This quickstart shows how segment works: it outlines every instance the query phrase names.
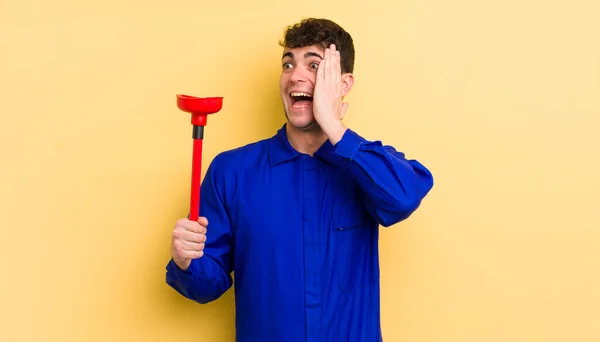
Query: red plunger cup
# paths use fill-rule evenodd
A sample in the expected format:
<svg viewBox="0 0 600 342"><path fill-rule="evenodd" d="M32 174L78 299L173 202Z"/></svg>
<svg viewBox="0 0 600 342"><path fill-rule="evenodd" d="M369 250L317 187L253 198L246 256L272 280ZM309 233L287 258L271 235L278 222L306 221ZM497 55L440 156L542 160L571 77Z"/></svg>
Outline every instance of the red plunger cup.
<svg viewBox="0 0 600 342"><path fill-rule="evenodd" d="M202 146L204 131L204 127L207 122L207 115L215 113L221 110L223 97L214 97L200 98L187 95L177 94L177 105L179 109L185 112L191 113L191 122L193 126L193 144L192 167L191 187L190 208L189 220L197 221L199 217L200 191L201 179Z"/></svg>

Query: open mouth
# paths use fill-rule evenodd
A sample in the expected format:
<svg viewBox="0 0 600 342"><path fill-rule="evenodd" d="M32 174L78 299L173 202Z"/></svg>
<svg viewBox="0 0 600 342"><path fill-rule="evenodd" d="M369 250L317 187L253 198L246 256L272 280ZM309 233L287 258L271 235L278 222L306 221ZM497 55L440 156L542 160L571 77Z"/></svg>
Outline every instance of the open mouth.
<svg viewBox="0 0 600 342"><path fill-rule="evenodd" d="M290 94L292 107L297 108L303 108L307 107L312 106L313 97L312 94L300 92L292 92Z"/></svg>

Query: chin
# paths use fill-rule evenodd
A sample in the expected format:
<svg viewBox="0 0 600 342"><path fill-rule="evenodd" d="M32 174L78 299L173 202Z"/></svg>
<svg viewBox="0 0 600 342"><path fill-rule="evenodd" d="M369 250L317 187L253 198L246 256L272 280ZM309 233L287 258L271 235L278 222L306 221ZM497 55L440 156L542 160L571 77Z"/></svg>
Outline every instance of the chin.
<svg viewBox="0 0 600 342"><path fill-rule="evenodd" d="M294 116L292 115L286 114L287 120L290 125L294 128L300 130L313 130L319 126L312 115L298 115Z"/></svg>

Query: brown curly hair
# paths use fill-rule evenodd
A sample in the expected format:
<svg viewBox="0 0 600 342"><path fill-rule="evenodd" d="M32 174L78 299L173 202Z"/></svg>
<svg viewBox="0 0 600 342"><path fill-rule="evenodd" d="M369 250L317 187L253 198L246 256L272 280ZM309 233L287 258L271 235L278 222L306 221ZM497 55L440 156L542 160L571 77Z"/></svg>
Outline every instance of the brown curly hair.
<svg viewBox="0 0 600 342"><path fill-rule="evenodd" d="M324 49L329 47L331 44L335 44L336 48L340 53L341 73L353 73L355 54L353 40L349 33L333 21L327 19L307 18L296 24L287 27L285 31L283 40L279 44L284 47L291 48L305 47L316 45Z"/></svg>

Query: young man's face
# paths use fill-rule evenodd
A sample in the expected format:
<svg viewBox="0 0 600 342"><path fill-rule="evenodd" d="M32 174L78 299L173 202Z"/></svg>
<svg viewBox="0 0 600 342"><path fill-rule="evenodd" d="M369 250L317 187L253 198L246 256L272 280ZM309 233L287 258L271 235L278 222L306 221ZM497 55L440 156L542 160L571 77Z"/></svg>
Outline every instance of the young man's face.
<svg viewBox="0 0 600 342"><path fill-rule="evenodd" d="M282 65L282 70L280 80L280 92L286 116L289 124L295 128L305 130L313 130L319 127L313 117L312 99L314 92L316 78L318 66L324 55L324 50L317 46L308 46L310 47L291 48L285 48L283 52Z"/></svg>

